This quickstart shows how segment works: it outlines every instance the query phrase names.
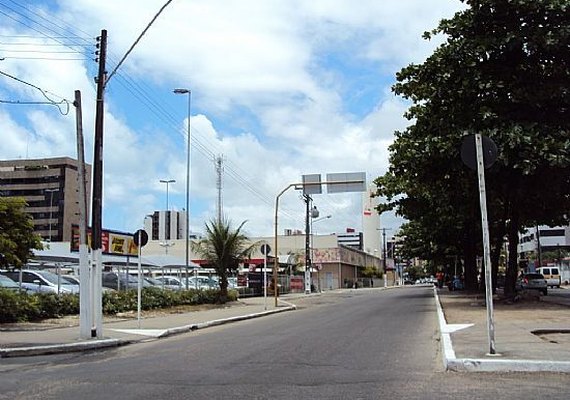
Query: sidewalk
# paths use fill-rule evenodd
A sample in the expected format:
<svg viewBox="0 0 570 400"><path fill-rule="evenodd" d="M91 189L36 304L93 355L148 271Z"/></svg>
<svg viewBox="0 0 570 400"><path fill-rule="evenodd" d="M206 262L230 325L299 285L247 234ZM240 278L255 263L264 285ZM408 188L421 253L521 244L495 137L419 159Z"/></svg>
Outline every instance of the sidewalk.
<svg viewBox="0 0 570 400"><path fill-rule="evenodd" d="M279 306L275 308L275 302L273 297L267 297L267 308L266 310L264 297L245 298L224 307L177 314L167 314L141 319L140 326L136 317L117 320L106 320L103 324L103 339L80 339L79 326L65 327L42 326L42 324L28 324L25 330L20 327L9 329L5 327L0 331L0 358L40 355L89 350L107 347L115 347L135 342L164 337L171 335L236 321L260 317L286 311L295 310L295 306L286 301L295 297L286 295L279 298Z"/></svg>
<svg viewBox="0 0 570 400"><path fill-rule="evenodd" d="M509 304L494 297L495 355L488 354L490 350L488 334L487 317L484 295L474 295L459 291L452 292L446 289L434 289L436 297L442 342L444 364L448 370L463 371L545 371L570 373L570 299L550 295L536 298L528 298L519 302Z"/></svg>

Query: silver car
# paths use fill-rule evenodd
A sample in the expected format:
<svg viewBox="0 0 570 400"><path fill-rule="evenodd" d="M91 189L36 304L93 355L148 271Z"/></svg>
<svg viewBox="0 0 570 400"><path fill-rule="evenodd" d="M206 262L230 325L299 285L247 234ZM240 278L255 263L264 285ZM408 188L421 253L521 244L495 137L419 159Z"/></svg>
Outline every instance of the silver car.
<svg viewBox="0 0 570 400"><path fill-rule="evenodd" d="M516 282L516 288L520 290L537 290L541 292L546 296L548 291L547 288L547 281L543 275L538 273L527 273L520 275Z"/></svg>

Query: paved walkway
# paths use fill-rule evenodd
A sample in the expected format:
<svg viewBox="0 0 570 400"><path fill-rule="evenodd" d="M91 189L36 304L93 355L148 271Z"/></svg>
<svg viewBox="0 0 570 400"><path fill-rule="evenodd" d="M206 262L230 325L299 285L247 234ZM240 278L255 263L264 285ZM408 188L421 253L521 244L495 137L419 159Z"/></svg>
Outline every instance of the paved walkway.
<svg viewBox="0 0 570 400"><path fill-rule="evenodd" d="M442 339L443 361L447 369L461 371L537 371L570 372L570 298L552 295L531 297L517 303L506 303L495 296L493 319L494 323L495 355L489 354L491 349L484 296L469 294L462 292L452 292L446 289L434 289L438 303L438 312Z"/></svg>
<svg viewBox="0 0 570 400"><path fill-rule="evenodd" d="M483 296L426 287L434 291L441 336L443 364L450 370L475 372L480 371L550 371L570 373L570 297L564 298L550 295L513 304L494 302L495 348L500 355L489 355L489 346L486 309ZM41 329L41 324L27 326L35 329L6 330L5 325L0 333L0 357L14 357L88 350L122 345L139 341L165 337L170 335L241 320L255 318L295 309L294 301L307 296L301 294L280 296L279 307L274 307L274 298L268 298L266 305L263 298L245 298L228 307L176 314L169 314L142 319L139 327L136 318L103 323L103 339L79 339L79 326ZM387 288L358 289L358 291L381 291ZM396 289L406 290L415 288L406 286ZM335 291L322 294L334 295Z"/></svg>

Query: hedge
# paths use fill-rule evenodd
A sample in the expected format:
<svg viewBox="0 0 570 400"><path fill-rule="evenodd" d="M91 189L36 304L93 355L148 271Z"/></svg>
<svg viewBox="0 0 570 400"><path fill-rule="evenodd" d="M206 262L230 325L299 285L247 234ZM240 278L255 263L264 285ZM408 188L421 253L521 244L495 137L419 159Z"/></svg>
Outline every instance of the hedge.
<svg viewBox="0 0 570 400"><path fill-rule="evenodd" d="M57 318L67 315L74 315L79 314L79 295L75 294L33 293L35 294L22 293L0 288L0 323L7 323L37 321L49 318ZM142 289L141 308L145 310L168 308L183 305L220 304L220 290L186 290L174 291L151 287ZM137 291L132 289L127 291L112 291L103 293L102 302L103 313L107 315L114 315L118 313L137 310ZM236 301L238 296L237 291L228 291L228 301Z"/></svg>

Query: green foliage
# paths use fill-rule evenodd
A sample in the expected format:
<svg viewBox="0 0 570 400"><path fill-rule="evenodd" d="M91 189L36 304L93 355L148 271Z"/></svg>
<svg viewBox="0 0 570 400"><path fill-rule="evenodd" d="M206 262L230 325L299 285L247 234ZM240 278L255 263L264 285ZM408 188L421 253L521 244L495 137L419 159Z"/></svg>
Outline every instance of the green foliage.
<svg viewBox="0 0 570 400"><path fill-rule="evenodd" d="M0 289L0 323L7 323L36 321L49 318L57 318L67 315L74 315L79 314L79 294L59 294L49 293L31 294L4 289ZM144 310L159 309L185 305L218 304L229 301L236 301L238 297L238 292L233 290L223 297L220 290L187 290L173 291L150 287L142 289L141 308ZM102 304L103 314L110 315L137 310L137 290L128 290L126 291L111 291L103 293Z"/></svg>
<svg viewBox="0 0 570 400"><path fill-rule="evenodd" d="M52 293L28 294L29 293L0 289L0 323L20 322L35 321L50 318L57 318L66 315L79 314L79 300L78 295L66 294L57 295Z"/></svg>
<svg viewBox="0 0 570 400"><path fill-rule="evenodd" d="M244 235L241 231L245 223L245 221L240 224L237 229L233 229L230 222L225 220L216 220L206 224L206 237L198 242L192 242L192 250L206 260L207 260L209 265L215 269L216 273L220 278L220 296L219 301L223 303L228 295L228 276L238 270L240 263L250 258L250 256L257 243L250 244L248 237Z"/></svg>
<svg viewBox="0 0 570 400"><path fill-rule="evenodd" d="M382 278L383 276L383 272L379 269L373 266L366 266L362 271L361 269L360 275L364 277L372 278L376 277L377 278Z"/></svg>
<svg viewBox="0 0 570 400"><path fill-rule="evenodd" d="M0 197L0 267L6 268L13 266L18 268L25 264L32 255L31 249L42 249L42 245L39 236L34 233L33 225L31 217L25 213L26 201L22 198L14 198Z"/></svg>
<svg viewBox="0 0 570 400"><path fill-rule="evenodd" d="M568 22L569 2L558 0L465 0L468 8L441 22L437 28L423 36L427 39L442 33L447 39L424 63L409 65L398 72L394 92L413 102L405 116L414 122L402 132L396 132L396 139L390 148L390 167L386 174L375 181L379 188L377 195L385 197L387 201L378 210L393 209L411 222L406 229L410 242L403 247L408 257L417 256L433 260L455 254L463 255L465 263L475 267L474 258L481 249L477 244L481 236L477 181L476 175L462 164L459 149L464 136L473 133L482 133L492 138L498 146L499 156L494 166L486 172L488 216L494 249L500 249L503 237L508 234L511 244L509 256L512 286L516 277L516 245L521 227L538 224L560 224L568 222L570 203L570 139L569 120L570 59L567 55L570 38L570 26ZM477 274L472 270L471 279Z"/></svg>

